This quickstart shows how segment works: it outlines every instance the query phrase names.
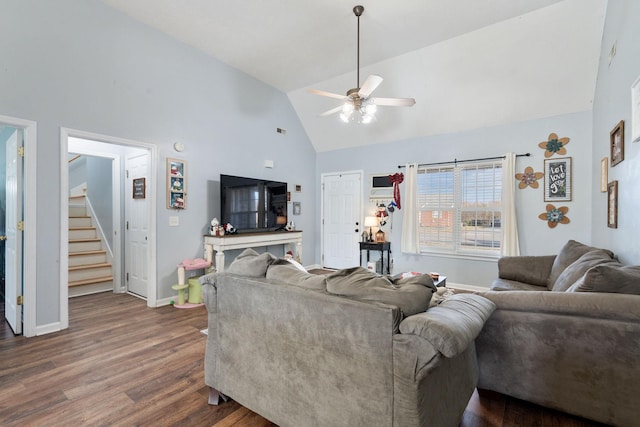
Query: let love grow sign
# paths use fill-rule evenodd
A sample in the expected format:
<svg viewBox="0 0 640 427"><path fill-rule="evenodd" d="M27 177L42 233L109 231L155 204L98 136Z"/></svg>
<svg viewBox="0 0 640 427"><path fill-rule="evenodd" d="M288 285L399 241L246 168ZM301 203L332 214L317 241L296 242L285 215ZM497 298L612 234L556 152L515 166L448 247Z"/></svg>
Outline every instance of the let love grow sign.
<svg viewBox="0 0 640 427"><path fill-rule="evenodd" d="M544 201L571 201L571 180L572 158L568 157L569 158L546 159L545 161L545 188Z"/></svg>

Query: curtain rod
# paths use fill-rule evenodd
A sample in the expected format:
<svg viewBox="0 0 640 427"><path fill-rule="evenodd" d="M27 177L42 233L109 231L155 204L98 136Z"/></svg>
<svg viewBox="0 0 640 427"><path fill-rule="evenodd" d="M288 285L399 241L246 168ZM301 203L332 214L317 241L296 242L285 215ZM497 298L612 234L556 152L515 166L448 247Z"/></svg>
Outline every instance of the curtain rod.
<svg viewBox="0 0 640 427"><path fill-rule="evenodd" d="M504 159L506 156L497 156L495 157L491 157L471 159L459 160L455 159L452 161L441 162L429 163L417 164L418 167L426 166L430 166L450 164L464 163L468 162L481 161L491 160ZM521 154L517 154L516 157L527 157L531 156L531 153L525 153ZM398 168L405 168L405 165L398 165Z"/></svg>

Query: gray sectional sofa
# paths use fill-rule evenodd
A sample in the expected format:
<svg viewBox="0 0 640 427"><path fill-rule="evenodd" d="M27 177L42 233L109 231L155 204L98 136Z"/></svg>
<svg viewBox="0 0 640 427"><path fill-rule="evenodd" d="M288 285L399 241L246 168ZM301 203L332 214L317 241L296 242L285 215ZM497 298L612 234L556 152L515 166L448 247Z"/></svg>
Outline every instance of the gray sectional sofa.
<svg viewBox="0 0 640 427"><path fill-rule="evenodd" d="M494 302L497 308L476 340L480 374L478 389L487 389L611 425L626 426L640 426L640 294L640 266L625 266L620 264L610 251L569 241L556 256L541 256L505 257L499 261L499 278L493 283L492 290L477 293Z"/></svg>
<svg viewBox="0 0 640 427"><path fill-rule="evenodd" d="M458 425L479 377L474 340L494 308L494 304L482 297L470 294L453 296L437 306L428 308L435 287L428 275L398 280L383 277L361 268L344 270L325 276L311 275L282 260L277 260L268 253L260 254L247 250L240 255L225 272L201 277L203 294L209 318L205 363L205 381L215 396L220 393L230 397L280 426L431 426L442 427Z"/></svg>

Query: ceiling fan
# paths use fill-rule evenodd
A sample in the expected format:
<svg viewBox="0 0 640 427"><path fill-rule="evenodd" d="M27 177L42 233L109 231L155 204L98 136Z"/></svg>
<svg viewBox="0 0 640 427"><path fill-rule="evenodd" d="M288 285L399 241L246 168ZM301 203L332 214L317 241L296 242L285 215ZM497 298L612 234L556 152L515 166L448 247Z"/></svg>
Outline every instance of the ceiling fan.
<svg viewBox="0 0 640 427"><path fill-rule="evenodd" d="M371 98L370 96L375 89L379 86L383 79L380 75L370 75L360 87L360 17L364 11L364 6L358 5L353 8L354 13L357 18L357 87L348 90L346 96L315 89L310 89L309 93L343 100L343 104L322 113L319 115L322 117L340 112L340 118L345 122L370 123L375 117L377 106L405 106L409 107L415 105L415 99L411 98Z"/></svg>

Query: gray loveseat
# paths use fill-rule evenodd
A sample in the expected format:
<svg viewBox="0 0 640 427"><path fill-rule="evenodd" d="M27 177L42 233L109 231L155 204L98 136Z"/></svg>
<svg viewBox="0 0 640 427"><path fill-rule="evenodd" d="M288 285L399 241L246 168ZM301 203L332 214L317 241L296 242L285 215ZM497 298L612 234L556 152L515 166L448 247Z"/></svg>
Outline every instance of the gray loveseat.
<svg viewBox="0 0 640 427"><path fill-rule="evenodd" d="M476 340L480 373L478 388L491 390L569 413L612 425L637 426L640 421L640 272L640 266L622 266L609 251L569 241L556 256L541 256L505 257L499 261L499 277L494 283L491 291L477 293L494 302L497 307Z"/></svg>
<svg viewBox="0 0 640 427"><path fill-rule="evenodd" d="M205 364L205 381L215 395L220 392L281 426L457 426L477 382L478 373L474 340L494 308L492 302L472 294L454 296L437 306L427 309L435 288L428 275L392 282L361 268L343 270L327 276L312 275L266 253L259 255L249 249L239 256L225 272L201 277L203 294L209 317Z"/></svg>

